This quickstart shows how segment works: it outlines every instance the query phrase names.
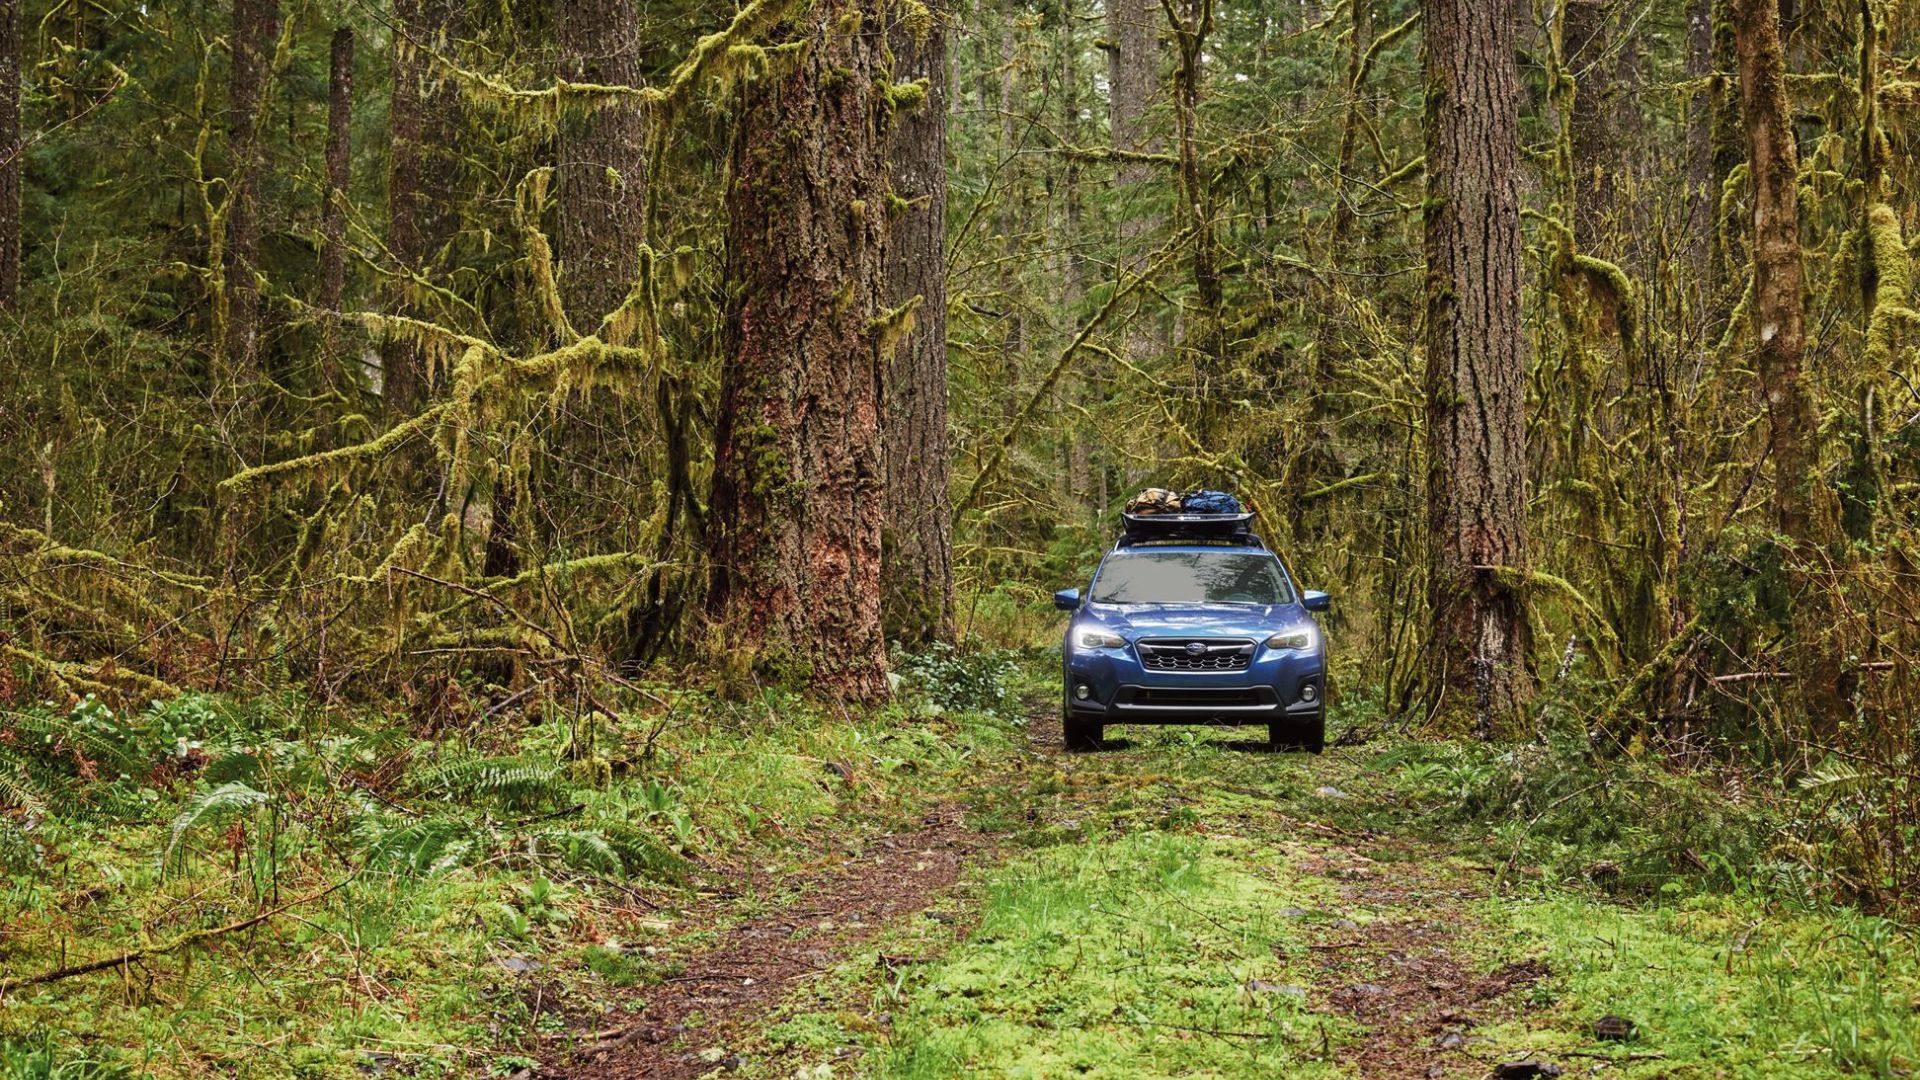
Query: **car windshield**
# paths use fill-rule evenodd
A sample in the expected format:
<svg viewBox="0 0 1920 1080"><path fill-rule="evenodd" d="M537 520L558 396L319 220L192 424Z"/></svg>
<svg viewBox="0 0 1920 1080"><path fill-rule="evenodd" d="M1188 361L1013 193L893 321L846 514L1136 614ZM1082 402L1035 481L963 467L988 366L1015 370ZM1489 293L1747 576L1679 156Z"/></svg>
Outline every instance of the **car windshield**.
<svg viewBox="0 0 1920 1080"><path fill-rule="evenodd" d="M1111 604L1159 604L1226 603L1272 605L1292 602L1291 591L1274 558L1268 555L1220 552L1161 551L1119 553L1107 559L1092 587L1091 602Z"/></svg>

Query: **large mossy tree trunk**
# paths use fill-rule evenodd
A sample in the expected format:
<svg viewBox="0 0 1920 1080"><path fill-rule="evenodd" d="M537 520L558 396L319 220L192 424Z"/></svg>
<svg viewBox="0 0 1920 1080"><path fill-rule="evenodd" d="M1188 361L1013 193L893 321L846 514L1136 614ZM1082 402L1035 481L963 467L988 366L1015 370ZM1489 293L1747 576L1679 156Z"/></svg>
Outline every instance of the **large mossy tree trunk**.
<svg viewBox="0 0 1920 1080"><path fill-rule="evenodd" d="M463 24L464 0L395 0L392 98L390 108L389 249L402 274L425 276L456 229L458 166L457 147L459 104L453 81L435 68L435 53L452 58ZM383 354L383 393L391 409L402 414L416 412L426 398L427 378L424 350L412 339L391 340ZM423 290L403 280L395 307L399 314L431 319L431 312L420 301Z"/></svg>
<svg viewBox="0 0 1920 1080"><path fill-rule="evenodd" d="M888 190L882 76L887 29L859 0L818 0L788 28L810 45L790 66L746 87L737 120L727 201L728 357L722 377L708 541L712 572L708 601L710 655L731 674L743 671L830 698L873 700L888 692L880 585L883 520L878 344L888 336L886 246Z"/></svg>
<svg viewBox="0 0 1920 1080"><path fill-rule="evenodd" d="M1754 364L1762 406L1768 417L1768 451L1775 477L1771 503L1775 527L1791 544L1797 592L1793 613L1798 688L1811 735L1830 737L1849 708L1839 644L1834 641L1835 584L1825 571L1837 529L1837 505L1819 470L1818 416L1801 368L1806 344L1798 191L1798 156L1792 125L1780 31L1780 13L1773 0L1733 0L1733 17L1752 199L1752 319L1757 343Z"/></svg>
<svg viewBox="0 0 1920 1080"><path fill-rule="evenodd" d="M1443 725L1459 729L1469 717L1485 737L1513 735L1531 691L1527 613L1521 580L1526 564L1525 373L1521 325L1522 252L1519 226L1517 76L1514 60L1514 21L1505 6L1473 0L1428 0L1424 3L1427 181L1425 244L1427 476L1430 626L1425 660L1432 709Z"/></svg>
<svg viewBox="0 0 1920 1080"><path fill-rule="evenodd" d="M220 334L215 347L220 362L219 379L226 389L252 376L258 368L259 289L256 275L259 231L256 201L260 166L259 126L279 22L278 0L234 0L232 8L228 151L228 200L225 211L224 286L217 301L226 310L216 324Z"/></svg>
<svg viewBox="0 0 1920 1080"><path fill-rule="evenodd" d="M888 636L910 644L952 639L954 628L946 335L946 39L944 6L928 5L926 18L899 21L888 30L894 61L891 81L898 87L925 79L926 92L915 104L908 95L896 108L888 138L888 155L895 209L886 264L889 305L896 309L914 302L912 324L889 355L881 357L886 518L882 568L883 620Z"/></svg>
<svg viewBox="0 0 1920 1080"><path fill-rule="evenodd" d="M562 114L558 144L559 212L558 242L561 296L570 321L582 334L598 334L601 320L624 301L638 275L646 195L646 117L639 99L627 96L579 115ZM642 84L639 5L633 0L568 0L556 7L561 79L571 83L638 87Z"/></svg>
<svg viewBox="0 0 1920 1080"><path fill-rule="evenodd" d="M0 0L0 311L12 311L17 305L22 249L22 185L24 148L22 136L21 91L24 0Z"/></svg>

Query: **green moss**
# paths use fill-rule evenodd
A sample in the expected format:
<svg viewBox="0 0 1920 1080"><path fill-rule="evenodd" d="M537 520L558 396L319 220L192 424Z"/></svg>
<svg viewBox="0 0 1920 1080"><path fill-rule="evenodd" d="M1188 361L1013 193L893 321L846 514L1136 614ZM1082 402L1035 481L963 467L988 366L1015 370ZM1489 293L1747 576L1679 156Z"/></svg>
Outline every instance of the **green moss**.
<svg viewBox="0 0 1920 1080"><path fill-rule="evenodd" d="M1920 319L1908 306L1912 288L1911 260L1904 241L1899 220L1893 209L1885 204L1874 204L1868 212L1865 236L1867 256L1862 265L1862 288L1867 295L1870 314L1866 343L1867 358L1870 364L1884 365L1892 354L1894 330L1900 325Z"/></svg>
<svg viewBox="0 0 1920 1080"><path fill-rule="evenodd" d="M915 111L923 107L928 100L929 92L929 82L923 77L910 82L900 83L881 83L882 97L885 109L890 115Z"/></svg>
<svg viewBox="0 0 1920 1080"><path fill-rule="evenodd" d="M874 1072L881 1077L1019 1076L1160 1077L1190 1075L1200 1047L1195 1032L1233 1031L1233 1054L1208 1054L1206 1075L1220 1077L1334 1077L1344 1073L1320 1053L1326 1039L1344 1037L1348 1024L1310 1009L1303 986L1310 981L1305 928L1287 913L1317 906L1325 898L1288 869L1297 844L1255 845L1237 838L1188 835L1154 829L1107 835L1092 825L1073 842L1053 845L1002 867L985 883L987 897L979 928L962 948L916 978L909 997L895 1013L894 1038ZM1112 795L1115 806L1134 797L1122 788ZM1175 813L1169 825L1196 817Z"/></svg>

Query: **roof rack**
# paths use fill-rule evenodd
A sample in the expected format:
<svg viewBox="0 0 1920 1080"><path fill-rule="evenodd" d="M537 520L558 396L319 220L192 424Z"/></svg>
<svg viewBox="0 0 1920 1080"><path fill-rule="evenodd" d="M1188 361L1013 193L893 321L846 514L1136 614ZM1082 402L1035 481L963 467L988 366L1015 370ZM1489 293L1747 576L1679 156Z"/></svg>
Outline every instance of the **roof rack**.
<svg viewBox="0 0 1920 1080"><path fill-rule="evenodd" d="M1123 533L1114 546L1123 547L1144 543L1194 543L1223 542L1244 545L1261 545L1260 539L1249 530L1254 514L1143 514L1123 513Z"/></svg>

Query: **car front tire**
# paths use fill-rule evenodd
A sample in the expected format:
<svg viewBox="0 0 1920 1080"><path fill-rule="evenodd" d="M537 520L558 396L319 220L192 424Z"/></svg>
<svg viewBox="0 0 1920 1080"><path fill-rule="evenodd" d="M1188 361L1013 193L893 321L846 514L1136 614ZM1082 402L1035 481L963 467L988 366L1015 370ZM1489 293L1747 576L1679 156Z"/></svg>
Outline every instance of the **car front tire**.
<svg viewBox="0 0 1920 1080"><path fill-rule="evenodd" d="M1082 752L1100 749L1104 726L1101 722L1078 719L1068 710L1063 708L1062 721L1063 734L1065 746L1068 751Z"/></svg>
<svg viewBox="0 0 1920 1080"><path fill-rule="evenodd" d="M1322 754L1325 744L1325 716L1323 712L1309 720L1292 720L1269 723L1269 742L1276 748L1300 749L1313 754Z"/></svg>

